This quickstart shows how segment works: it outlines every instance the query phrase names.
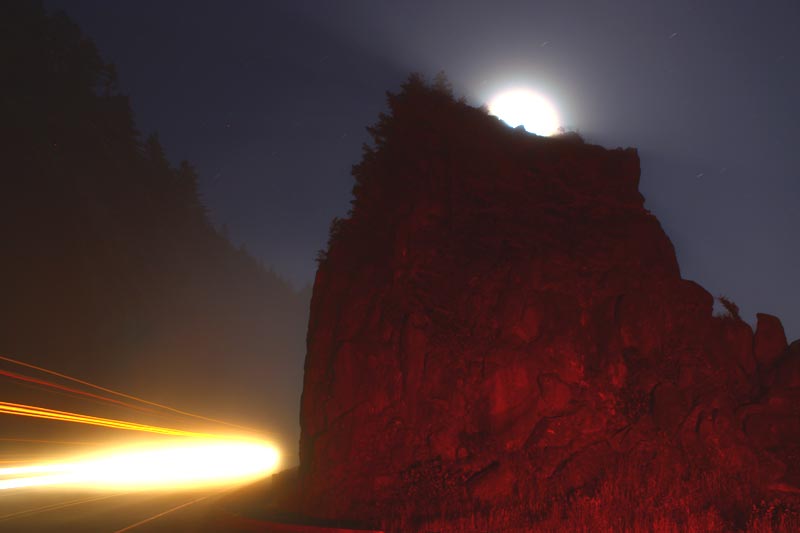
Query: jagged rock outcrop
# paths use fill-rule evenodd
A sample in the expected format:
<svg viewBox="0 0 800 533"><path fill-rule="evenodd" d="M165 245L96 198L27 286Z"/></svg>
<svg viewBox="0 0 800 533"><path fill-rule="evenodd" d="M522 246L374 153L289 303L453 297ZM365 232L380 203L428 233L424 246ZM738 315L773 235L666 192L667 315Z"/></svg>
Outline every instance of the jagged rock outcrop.
<svg viewBox="0 0 800 533"><path fill-rule="evenodd" d="M737 317L712 315L713 297L696 283L681 278L673 246L638 191L639 160L635 149L606 150L571 135L546 139L510 129L482 111L454 101L443 87L430 87L413 77L398 95L389 95L390 112L371 130L375 143L354 171L356 182L351 217L334 223L328 251L321 259L313 294L301 414L301 508L308 515L329 520L349 520L394 531L523 531L537 524L557 529L587 522L593 531L651 526L664 519L682 529L712 530L753 525L753 505L779 491L783 502L800 484L798 454L800 439L800 348L788 349L779 319L760 314L756 332Z"/></svg>

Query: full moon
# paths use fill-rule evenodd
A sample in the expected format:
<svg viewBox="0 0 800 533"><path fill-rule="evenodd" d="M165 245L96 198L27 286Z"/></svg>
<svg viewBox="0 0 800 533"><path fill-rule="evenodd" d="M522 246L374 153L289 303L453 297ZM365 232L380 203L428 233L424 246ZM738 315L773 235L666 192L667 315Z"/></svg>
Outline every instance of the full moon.
<svg viewBox="0 0 800 533"><path fill-rule="evenodd" d="M543 136L549 136L555 134L560 126L560 120L556 108L545 98L539 94L529 89L515 89L500 93L491 99L489 103L489 112L512 127L523 126L528 132Z"/></svg>

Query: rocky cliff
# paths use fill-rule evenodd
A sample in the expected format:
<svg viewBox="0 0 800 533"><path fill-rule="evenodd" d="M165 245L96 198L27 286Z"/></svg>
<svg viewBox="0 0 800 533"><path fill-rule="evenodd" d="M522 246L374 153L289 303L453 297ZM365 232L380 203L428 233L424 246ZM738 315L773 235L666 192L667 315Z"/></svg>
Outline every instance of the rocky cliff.
<svg viewBox="0 0 800 533"><path fill-rule="evenodd" d="M729 530L797 524L793 498L800 485L800 344L789 348L779 319L759 314L755 333L735 312L714 316L712 296L698 284L682 278L672 244L638 192L639 162L635 149L607 149L587 144L574 134L548 139L510 129L483 111L454 100L444 86L430 87L414 76L389 101L390 111L371 131L374 141L355 170L354 200L350 217L334 222L329 247L320 264L313 293L301 414L301 505L305 514L323 519L354 521L394 531L509 531L579 529Z"/></svg>

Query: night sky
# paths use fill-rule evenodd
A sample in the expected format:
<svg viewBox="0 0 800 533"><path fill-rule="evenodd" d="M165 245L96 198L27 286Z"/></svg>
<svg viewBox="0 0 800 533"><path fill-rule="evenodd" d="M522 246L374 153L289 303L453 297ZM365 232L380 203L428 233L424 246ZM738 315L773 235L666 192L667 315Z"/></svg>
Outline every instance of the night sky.
<svg viewBox="0 0 800 533"><path fill-rule="evenodd" d="M129 95L141 133L158 132L172 162L188 158L199 170L203 196L217 226L227 226L231 236L298 288L313 282L316 252L325 246L330 220L348 211L352 180L349 173L367 139L366 128L385 107L385 90L395 90L412 70L431 76L444 69L458 95L479 106L504 87L527 85L547 95L557 106L567 129L577 129L591 144L638 147L642 165L641 191L675 245L684 278L695 280L715 295L726 295L741 307L743 319L753 323L756 311L780 315L790 339L800 337L799 249L796 228L800 228L800 151L794 147L800 136L797 96L800 92L800 2L776 2L466 2L462 1L264 2L46 1L48 9L64 9L118 68L121 91Z"/></svg>

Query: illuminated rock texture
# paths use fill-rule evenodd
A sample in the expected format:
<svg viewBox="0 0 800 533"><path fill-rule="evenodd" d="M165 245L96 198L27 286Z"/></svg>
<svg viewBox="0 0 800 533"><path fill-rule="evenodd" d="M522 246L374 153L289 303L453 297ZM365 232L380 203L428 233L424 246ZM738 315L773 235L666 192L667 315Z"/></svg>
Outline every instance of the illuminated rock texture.
<svg viewBox="0 0 800 533"><path fill-rule="evenodd" d="M769 527L780 520L793 525L793 493L800 484L800 345L789 349L779 319L759 314L756 333L734 313L713 316L713 296L695 283L681 278L673 246L638 191L639 165L637 151L590 146L574 135L545 139L508 128L486 113L453 100L444 86L430 88L412 77L398 95L390 95L390 112L371 131L376 142L353 172L356 179L351 217L334 223L329 248L320 261L312 302L301 419L301 504L305 514L321 519L353 521L391 531L529 531L536 525L554 530L620 531L627 528L706 531Z"/></svg>

